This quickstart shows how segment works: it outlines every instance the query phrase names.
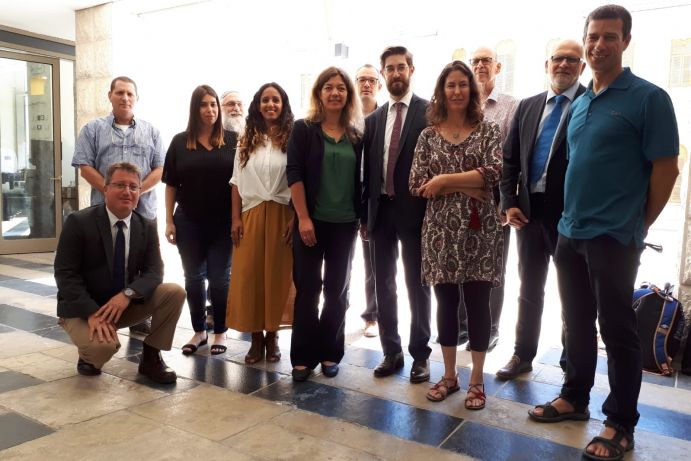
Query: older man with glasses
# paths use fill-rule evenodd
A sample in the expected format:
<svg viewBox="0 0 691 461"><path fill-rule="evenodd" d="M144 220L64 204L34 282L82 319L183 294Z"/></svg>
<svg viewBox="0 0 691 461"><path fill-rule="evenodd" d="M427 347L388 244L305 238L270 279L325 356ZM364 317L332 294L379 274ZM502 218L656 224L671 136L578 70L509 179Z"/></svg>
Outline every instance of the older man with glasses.
<svg viewBox="0 0 691 461"><path fill-rule="evenodd" d="M245 121L244 106L239 92L231 90L223 93L221 97L222 115L223 125L225 130L232 131L239 134L244 131Z"/></svg>
<svg viewBox="0 0 691 461"><path fill-rule="evenodd" d="M564 183L567 165L566 146L566 129L569 110L573 101L586 90L578 81L585 67L583 60L583 47L574 40L559 41L552 49L550 57L545 60L545 70L550 79L550 89L521 101L512 122L503 151L504 161L501 188L502 208L506 214L510 226L516 229L520 282L514 353L506 365L497 371L496 375L501 379L509 380L532 370L532 361L536 355L539 341L544 300L544 289L548 272L550 257L554 256L558 235L557 226L564 207ZM565 355L562 354L561 366L565 369Z"/></svg>
<svg viewBox="0 0 691 461"><path fill-rule="evenodd" d="M112 107L112 113L107 116L90 121L81 130L77 140L71 166L79 167L81 176L91 185L91 205L104 204L105 174L111 165L118 162L129 162L135 164L141 172L141 194L136 211L149 220L155 220L157 213L157 203L155 187L161 180L164 160L164 149L159 130L146 121L136 118L133 111L138 99L137 85L130 77L120 76L112 80L108 94ZM131 331L147 334L151 331L149 321L129 327Z"/></svg>

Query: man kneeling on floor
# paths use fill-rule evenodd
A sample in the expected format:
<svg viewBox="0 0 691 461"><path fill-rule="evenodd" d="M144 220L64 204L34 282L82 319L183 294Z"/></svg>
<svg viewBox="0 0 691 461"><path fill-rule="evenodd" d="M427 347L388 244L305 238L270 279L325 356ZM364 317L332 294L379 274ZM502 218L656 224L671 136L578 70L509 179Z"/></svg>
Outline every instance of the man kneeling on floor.
<svg viewBox="0 0 691 461"><path fill-rule="evenodd" d="M63 227L56 254L54 270L58 291L57 298L59 323L70 336L79 353L77 369L81 375L99 375L102 367L120 348L117 329L135 324L152 315L151 332L144 341L138 372L158 383L167 384L176 382L176 373L167 367L160 354L160 350L170 350L176 326L185 298L185 290L175 284L163 283L163 266L155 224L133 211L137 205L141 190L140 171L136 165L125 162L112 164L107 171L105 182L105 204L90 207L69 215Z"/></svg>

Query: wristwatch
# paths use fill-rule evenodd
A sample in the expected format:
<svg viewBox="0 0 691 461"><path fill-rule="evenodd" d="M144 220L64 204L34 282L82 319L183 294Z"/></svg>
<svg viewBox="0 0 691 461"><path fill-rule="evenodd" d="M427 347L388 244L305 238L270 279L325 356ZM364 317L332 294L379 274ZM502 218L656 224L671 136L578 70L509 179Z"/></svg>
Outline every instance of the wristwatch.
<svg viewBox="0 0 691 461"><path fill-rule="evenodd" d="M128 287L129 288L125 288L122 292L127 298L131 299L136 297L137 295L136 291Z"/></svg>

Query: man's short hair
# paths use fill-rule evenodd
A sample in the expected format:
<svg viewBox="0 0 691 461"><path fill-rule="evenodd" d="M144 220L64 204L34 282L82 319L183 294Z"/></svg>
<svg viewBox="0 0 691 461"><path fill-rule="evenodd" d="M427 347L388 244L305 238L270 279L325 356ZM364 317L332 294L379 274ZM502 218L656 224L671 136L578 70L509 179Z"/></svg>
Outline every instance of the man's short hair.
<svg viewBox="0 0 691 461"><path fill-rule="evenodd" d="M386 59L391 56L396 55L404 55L408 66L413 66L413 55L403 46L388 46L383 52L380 57L381 68L384 69Z"/></svg>
<svg viewBox="0 0 691 461"><path fill-rule="evenodd" d="M356 70L355 76L357 79L357 76L363 68L364 69L370 69L374 71L376 73L378 78L380 77L380 71L373 65L368 63L363 65Z"/></svg>
<svg viewBox="0 0 691 461"><path fill-rule="evenodd" d="M135 94L138 95L138 90L137 85L134 80L126 76L118 76L111 81L110 88L111 93L114 89L117 81L121 81L126 83L130 83L133 85L135 90Z"/></svg>
<svg viewBox="0 0 691 461"><path fill-rule="evenodd" d="M107 185L111 183L112 177L116 171L121 170L130 173L136 174L140 180L141 184L141 171L138 166L132 163L128 162L118 162L113 164L108 167L105 178L105 184Z"/></svg>
<svg viewBox="0 0 691 461"><path fill-rule="evenodd" d="M239 91L233 90L229 90L224 92L223 92L220 99L222 100L227 96L230 94L240 94Z"/></svg>
<svg viewBox="0 0 691 461"><path fill-rule="evenodd" d="M613 19L621 19L623 24L622 30L623 34L622 38L625 38L629 36L632 28L632 17L628 10L620 5L608 4L597 8L590 13L586 19L584 29L584 38L586 37L590 21L594 20Z"/></svg>

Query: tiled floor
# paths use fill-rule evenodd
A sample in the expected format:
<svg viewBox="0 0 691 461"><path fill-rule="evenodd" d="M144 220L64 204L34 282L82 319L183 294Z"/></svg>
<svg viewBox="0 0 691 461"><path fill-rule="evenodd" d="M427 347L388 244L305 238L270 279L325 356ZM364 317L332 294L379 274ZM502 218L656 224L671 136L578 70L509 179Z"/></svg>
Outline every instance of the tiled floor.
<svg viewBox="0 0 691 461"><path fill-rule="evenodd" d="M546 314L540 355L531 374L512 382L497 381L492 374L510 356L513 340L511 332L515 316L506 306L501 344L488 356L485 379L488 400L487 409L474 413L463 409L464 391L439 404L425 400L426 385L411 385L406 378L411 360L397 376L383 379L373 379L372 370L381 358L377 339L362 338L356 307L348 314L347 351L338 376L331 379L318 374L308 382L297 384L290 379L289 332L282 333L280 340L284 358L277 364L244 365L243 358L249 346L247 335L230 331L226 355L210 357L206 348L189 358L182 355L179 348L192 334L186 312L182 316L172 351L163 354L168 364L178 372L179 380L173 387L154 385L137 374L141 337L130 337L128 330L120 330L122 348L99 377L83 377L76 373L77 352L55 320L55 288L52 276L52 254L0 256L0 459L176 459L427 460L465 459L498 460L579 460L582 446L599 431L603 417L600 406L607 393L606 358L601 358L590 408L593 418L587 423L569 422L546 426L529 421L526 412L532 405L550 400L557 394L561 381L557 330L549 327L555 314ZM636 434L636 449L625 458L631 460L686 460L691 449L691 376L680 375L668 378L646 374L640 400L641 419ZM167 280L180 281L174 253L166 248ZM468 384L470 354L459 348L461 382ZM443 369L437 345L432 357L432 379L437 380ZM358 288L353 290L354 307L362 296ZM507 281L507 290L515 289L516 281ZM548 289L548 298L554 294L554 287Z"/></svg>

